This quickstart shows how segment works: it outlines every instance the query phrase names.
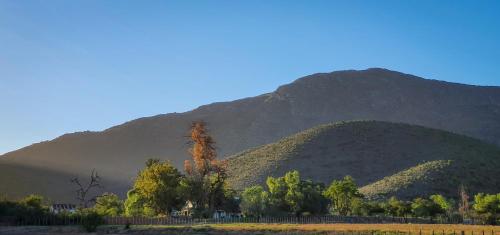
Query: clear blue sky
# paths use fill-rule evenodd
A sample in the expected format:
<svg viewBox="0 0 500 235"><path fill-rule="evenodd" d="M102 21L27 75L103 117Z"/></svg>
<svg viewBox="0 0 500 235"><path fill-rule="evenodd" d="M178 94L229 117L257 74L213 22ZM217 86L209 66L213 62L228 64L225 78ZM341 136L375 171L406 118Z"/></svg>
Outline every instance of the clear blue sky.
<svg viewBox="0 0 500 235"><path fill-rule="evenodd" d="M54 138L64 133L87 130L100 130L140 117L172 112L183 112L207 103L237 99L272 91L277 87L305 75L336 70L383 67L434 79L481 85L500 85L500 1L413 1L409 0L387 1L125 1L63 1L0 0L0 154L32 143Z"/></svg>

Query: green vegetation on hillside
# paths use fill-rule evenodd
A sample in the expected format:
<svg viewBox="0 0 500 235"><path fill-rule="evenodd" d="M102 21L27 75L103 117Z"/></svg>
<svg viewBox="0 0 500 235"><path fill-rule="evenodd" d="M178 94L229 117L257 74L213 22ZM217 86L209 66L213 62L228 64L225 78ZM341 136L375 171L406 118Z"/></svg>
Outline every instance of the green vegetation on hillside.
<svg viewBox="0 0 500 235"><path fill-rule="evenodd" d="M279 168L281 163L288 158L290 158L299 153L299 148L322 132L334 127L334 125L329 124L327 125L321 125L282 139L275 143L269 144L237 154L229 158L229 183L234 187L240 189L245 186L262 182L262 176Z"/></svg>
<svg viewBox="0 0 500 235"><path fill-rule="evenodd" d="M430 181L432 174L440 171L449 166L453 162L448 160L437 160L435 161L427 162L397 173L391 176L385 177L377 182L364 186L359 191L369 198L386 197L406 189L416 183L424 181Z"/></svg>
<svg viewBox="0 0 500 235"><path fill-rule="evenodd" d="M345 175L352 175L362 185L368 185L361 190L370 197L381 197L400 196L404 198L412 198L418 196L426 196L436 193L442 193L447 196L456 197L457 188L462 184L466 186L473 192L485 192L492 193L500 190L500 171L500 148L472 138L440 130L405 124L374 121L353 121L318 126L285 138L279 141L237 154L229 158L228 181L236 189L240 190L251 185L259 184L263 185L267 177L280 175L292 170L298 170L307 178L326 183L339 179Z"/></svg>

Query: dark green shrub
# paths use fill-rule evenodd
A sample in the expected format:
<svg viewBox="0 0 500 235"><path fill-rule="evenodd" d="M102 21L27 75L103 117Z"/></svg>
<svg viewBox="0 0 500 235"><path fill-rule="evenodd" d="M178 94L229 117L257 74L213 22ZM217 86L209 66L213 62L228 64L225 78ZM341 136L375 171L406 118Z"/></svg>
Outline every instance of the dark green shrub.
<svg viewBox="0 0 500 235"><path fill-rule="evenodd" d="M26 218L31 218L40 217L44 216L48 214L48 207L44 203L44 197L37 195L30 195L18 201L10 201L5 198L0 198L0 216L14 216Z"/></svg>
<svg viewBox="0 0 500 235"><path fill-rule="evenodd" d="M88 232L95 232L98 226L103 225L104 223L104 218L98 213L94 210L90 209L85 209L79 212L79 213L81 217L81 226Z"/></svg>

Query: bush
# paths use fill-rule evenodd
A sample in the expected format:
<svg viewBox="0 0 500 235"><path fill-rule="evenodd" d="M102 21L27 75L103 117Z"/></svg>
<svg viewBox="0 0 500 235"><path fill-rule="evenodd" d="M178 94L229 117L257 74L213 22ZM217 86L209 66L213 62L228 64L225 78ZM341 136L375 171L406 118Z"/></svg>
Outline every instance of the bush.
<svg viewBox="0 0 500 235"><path fill-rule="evenodd" d="M82 221L81 226L88 232L95 232L98 226L102 225L104 224L104 220L102 216L96 211L92 209L85 209L80 212L79 211Z"/></svg>
<svg viewBox="0 0 500 235"><path fill-rule="evenodd" d="M48 207L44 203L44 197L37 195L30 195L18 201L11 201L4 198L0 198L0 216L5 216L22 218L25 220L28 218L33 218L45 216L49 213Z"/></svg>

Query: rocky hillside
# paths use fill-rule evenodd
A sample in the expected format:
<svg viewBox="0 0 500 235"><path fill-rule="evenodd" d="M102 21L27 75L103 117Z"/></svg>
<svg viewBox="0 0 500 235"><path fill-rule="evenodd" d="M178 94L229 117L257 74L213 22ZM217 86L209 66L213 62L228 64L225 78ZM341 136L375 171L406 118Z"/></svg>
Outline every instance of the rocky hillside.
<svg viewBox="0 0 500 235"><path fill-rule="evenodd" d="M299 170L303 177L327 183L347 175L353 176L360 185L367 185L361 191L371 197L382 197L394 195L405 197L411 197L438 192L454 197L460 184L464 184L473 191L495 192L500 190L500 152L500 148L469 137L435 129L412 125L375 121L354 121L322 125L285 138L277 142L240 153L230 158L230 182L235 188L239 189L256 184L263 184L268 176L280 176L291 170Z"/></svg>

